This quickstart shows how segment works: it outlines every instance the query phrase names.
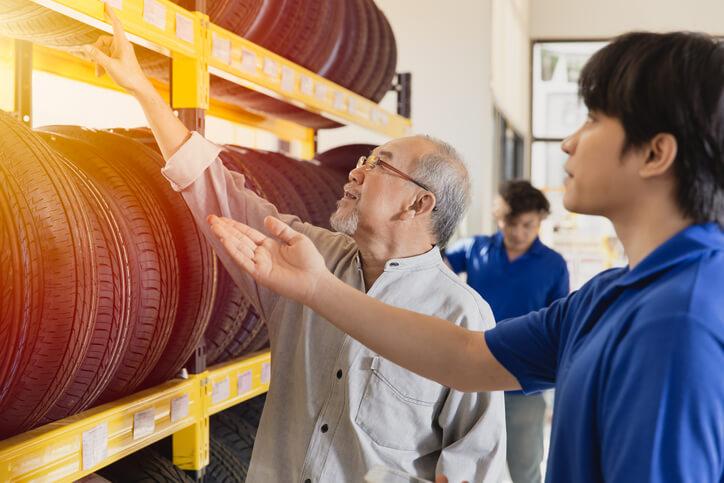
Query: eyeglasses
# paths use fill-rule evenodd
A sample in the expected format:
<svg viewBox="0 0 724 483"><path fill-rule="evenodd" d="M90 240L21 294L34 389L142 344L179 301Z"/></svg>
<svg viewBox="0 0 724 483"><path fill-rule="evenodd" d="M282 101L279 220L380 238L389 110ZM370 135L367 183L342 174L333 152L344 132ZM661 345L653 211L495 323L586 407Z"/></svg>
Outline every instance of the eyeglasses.
<svg viewBox="0 0 724 483"><path fill-rule="evenodd" d="M356 168L360 168L364 167L367 171L371 171L379 165L397 174L404 179L413 183L427 191L432 192L429 188L398 169L382 160L377 155L371 155L366 157L362 155L359 159Z"/></svg>

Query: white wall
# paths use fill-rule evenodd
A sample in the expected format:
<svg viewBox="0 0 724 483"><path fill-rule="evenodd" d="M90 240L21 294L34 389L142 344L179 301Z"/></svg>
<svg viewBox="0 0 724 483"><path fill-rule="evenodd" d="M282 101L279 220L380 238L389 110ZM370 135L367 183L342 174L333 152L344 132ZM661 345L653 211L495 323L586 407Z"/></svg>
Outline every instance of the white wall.
<svg viewBox="0 0 724 483"><path fill-rule="evenodd" d="M398 72L412 72L412 108L413 132L433 135L451 143L460 151L466 160L472 177L473 191L473 203L463 228L470 234L491 227L491 199L494 185L492 177L492 100L490 85L491 0L457 0L450 2L435 0L376 0L377 5L387 15L396 36L398 51ZM384 143L386 138L357 127L347 127L319 133L319 151L345 143L359 142ZM395 111L395 96L389 93L382 104L388 109Z"/></svg>
<svg viewBox="0 0 724 483"><path fill-rule="evenodd" d="M530 31L532 39L606 39L630 30L650 30L654 31L685 30L701 31L719 35L724 34L724 1L720 0L538 0L532 0Z"/></svg>

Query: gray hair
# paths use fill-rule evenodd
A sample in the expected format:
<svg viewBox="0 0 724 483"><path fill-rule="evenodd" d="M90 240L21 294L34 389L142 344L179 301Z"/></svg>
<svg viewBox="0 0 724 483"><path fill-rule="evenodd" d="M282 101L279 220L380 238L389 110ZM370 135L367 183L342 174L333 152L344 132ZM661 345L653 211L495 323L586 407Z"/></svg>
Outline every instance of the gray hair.
<svg viewBox="0 0 724 483"><path fill-rule="evenodd" d="M431 213L432 231L436 238L438 246L442 248L449 240L467 210L470 203L470 183L468 171L459 153L450 144L428 135L420 135L419 138L424 139L433 144L436 149L429 153L422 155L416 163L412 177L429 188L434 194L436 198L436 210Z"/></svg>

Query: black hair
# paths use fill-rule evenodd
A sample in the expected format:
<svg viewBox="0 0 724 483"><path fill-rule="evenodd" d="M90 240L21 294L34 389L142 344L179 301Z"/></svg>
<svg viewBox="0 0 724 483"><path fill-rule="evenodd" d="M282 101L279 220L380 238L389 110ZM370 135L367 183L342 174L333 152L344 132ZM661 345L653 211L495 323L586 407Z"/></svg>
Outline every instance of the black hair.
<svg viewBox="0 0 724 483"><path fill-rule="evenodd" d="M502 183L499 188L499 194L511 210L506 213L505 217L510 220L524 213L535 212L546 215L550 213L550 206L548 201L543 192L532 186L530 182L526 180L510 180Z"/></svg>
<svg viewBox="0 0 724 483"><path fill-rule="evenodd" d="M589 110L616 118L622 123L626 137L624 152L639 147L660 133L670 133L677 141L677 153L673 167L676 180L676 200L683 214L698 223L716 221L724 227L724 44L707 35L687 32L659 33L633 32L621 36L595 54L583 68L579 81L579 93Z"/></svg>

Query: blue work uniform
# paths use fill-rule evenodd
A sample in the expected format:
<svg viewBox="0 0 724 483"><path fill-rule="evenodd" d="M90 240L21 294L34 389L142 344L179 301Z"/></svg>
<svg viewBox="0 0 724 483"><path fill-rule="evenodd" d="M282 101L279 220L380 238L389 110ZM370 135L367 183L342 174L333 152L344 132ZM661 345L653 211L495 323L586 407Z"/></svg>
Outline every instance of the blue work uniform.
<svg viewBox="0 0 724 483"><path fill-rule="evenodd" d="M718 223L692 225L659 246L633 269L626 267L605 271L569 296L540 311L499 323L485 334L486 343L497 360L516 377L526 394L554 387L556 392L551 440L546 479L550 482L656 481L724 482L724 233Z"/></svg>

